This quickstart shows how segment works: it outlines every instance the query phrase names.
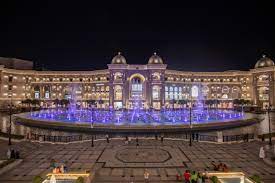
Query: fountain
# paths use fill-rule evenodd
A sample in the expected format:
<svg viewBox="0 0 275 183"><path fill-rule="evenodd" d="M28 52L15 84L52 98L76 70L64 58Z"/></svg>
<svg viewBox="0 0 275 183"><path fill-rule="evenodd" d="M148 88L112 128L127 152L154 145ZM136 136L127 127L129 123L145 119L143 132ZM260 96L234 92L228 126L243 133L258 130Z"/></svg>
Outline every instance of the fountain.
<svg viewBox="0 0 275 183"><path fill-rule="evenodd" d="M155 129L156 127L160 129L165 129L170 127L174 129L178 128L180 129L185 128L185 129L189 128L189 120L191 116L193 126L205 127L211 126L212 129L217 129L226 125L230 127L234 126L248 125L253 122L254 123L259 121L249 115L242 112L238 112L233 110L221 109L204 109L200 95L197 93L193 108L190 116L189 108L171 109L162 108L161 110L149 109L142 109L142 101L139 95L134 97L132 101L132 108L125 110L114 110L113 108L107 109L85 108L80 108L76 107L76 103L75 96L71 99L71 103L68 109L63 108L49 109L28 113L18 114L16 117L18 122L24 124L39 122L39 126L44 125L50 128L51 125L68 126L73 127L71 126L83 127L95 130L99 127L108 129L111 128L129 128L150 129ZM250 123L240 123L241 121L245 121L250 118Z"/></svg>

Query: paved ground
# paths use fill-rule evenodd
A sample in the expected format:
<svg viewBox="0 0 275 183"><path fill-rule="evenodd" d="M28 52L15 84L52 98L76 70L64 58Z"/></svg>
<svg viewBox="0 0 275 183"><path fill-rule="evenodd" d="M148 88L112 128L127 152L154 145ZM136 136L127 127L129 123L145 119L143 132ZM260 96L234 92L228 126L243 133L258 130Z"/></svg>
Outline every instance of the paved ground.
<svg viewBox="0 0 275 183"><path fill-rule="evenodd" d="M21 142L13 145L13 148L19 149L24 160L20 165L4 175L0 175L0 182L7 183L16 183L30 182L34 176L39 174L43 175L50 172L50 163L51 159L55 159L59 163L66 163L70 171L75 171L94 170L96 173L96 182L128 182L132 180L135 182L143 182L143 174L146 167L150 173L150 180L153 182L173 182L178 171L182 172L187 169L202 171L207 170L212 170L211 161L221 161L227 164L232 171L242 171L250 175L255 173L260 175L267 182L275 182L275 169L266 164L258 158L259 148L264 144L258 141L246 143L228 144L215 144L198 142L194 142L192 147L189 147L188 142L180 141L165 140L163 145L160 141L148 140L139 140L139 145L137 148L134 141L127 145L121 140L113 140L108 144L104 141L99 141L95 142L95 147L91 147L91 143L89 142L62 145L44 144L25 142ZM0 141L0 159L4 159L7 148L7 142Z"/></svg>

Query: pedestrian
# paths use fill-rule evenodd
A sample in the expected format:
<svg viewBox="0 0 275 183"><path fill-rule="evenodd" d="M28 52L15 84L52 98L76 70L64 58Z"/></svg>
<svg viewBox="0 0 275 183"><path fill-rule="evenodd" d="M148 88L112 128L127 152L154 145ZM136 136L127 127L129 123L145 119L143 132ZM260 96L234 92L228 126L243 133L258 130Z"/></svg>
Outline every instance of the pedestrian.
<svg viewBox="0 0 275 183"><path fill-rule="evenodd" d="M11 159L11 149L9 148L7 152L7 159Z"/></svg>
<svg viewBox="0 0 275 183"><path fill-rule="evenodd" d="M139 146L138 137L136 137L136 146Z"/></svg>
<svg viewBox="0 0 275 183"><path fill-rule="evenodd" d="M184 177L185 183L190 183L190 179L191 175L189 170L186 170L184 174Z"/></svg>
<svg viewBox="0 0 275 183"><path fill-rule="evenodd" d="M259 158L264 159L265 157L265 153L263 145L260 149L259 156Z"/></svg>
<svg viewBox="0 0 275 183"><path fill-rule="evenodd" d="M145 183L148 183L149 181L149 173L146 168L144 174Z"/></svg>
<svg viewBox="0 0 275 183"><path fill-rule="evenodd" d="M107 143L109 143L109 135L107 133L106 136L105 135Z"/></svg>
<svg viewBox="0 0 275 183"><path fill-rule="evenodd" d="M197 179L197 183L202 183L203 182L202 175L199 171Z"/></svg>
<svg viewBox="0 0 275 183"><path fill-rule="evenodd" d="M15 152L13 148L11 151L11 159L15 159Z"/></svg>
<svg viewBox="0 0 275 183"><path fill-rule="evenodd" d="M190 182L192 183L196 183L197 181L198 175L196 171L193 171L190 178Z"/></svg>
<svg viewBox="0 0 275 183"><path fill-rule="evenodd" d="M163 143L164 139L164 135L162 133L161 138L161 143Z"/></svg>
<svg viewBox="0 0 275 183"><path fill-rule="evenodd" d="M18 150L16 150L15 153L15 159L19 159L20 158L20 154Z"/></svg>

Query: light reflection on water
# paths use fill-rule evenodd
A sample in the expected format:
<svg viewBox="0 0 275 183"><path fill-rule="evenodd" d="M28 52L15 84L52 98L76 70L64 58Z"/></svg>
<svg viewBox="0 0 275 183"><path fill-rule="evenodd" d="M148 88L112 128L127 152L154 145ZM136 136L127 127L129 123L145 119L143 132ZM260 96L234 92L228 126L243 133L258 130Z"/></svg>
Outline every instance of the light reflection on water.
<svg viewBox="0 0 275 183"><path fill-rule="evenodd" d="M73 123L80 122L97 124L104 125L112 124L113 125L153 125L151 126L160 125L174 125L189 124L190 114L189 110L164 110L160 111L150 110L127 110L123 111L103 110L60 110L62 109L54 110L49 109L30 113L26 117L28 118L46 121L59 121L69 123ZM192 110L192 123L198 124L203 123L207 123L219 121L220 122L236 120L245 118L245 114L241 112L238 112L230 110Z"/></svg>

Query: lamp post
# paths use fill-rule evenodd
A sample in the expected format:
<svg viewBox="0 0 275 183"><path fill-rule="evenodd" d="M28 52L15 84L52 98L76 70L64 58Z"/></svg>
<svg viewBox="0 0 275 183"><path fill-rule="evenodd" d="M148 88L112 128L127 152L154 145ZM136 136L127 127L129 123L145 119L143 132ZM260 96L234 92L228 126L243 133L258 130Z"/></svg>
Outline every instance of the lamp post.
<svg viewBox="0 0 275 183"><path fill-rule="evenodd" d="M189 146L192 146L192 104L190 104L189 111L189 115L190 129L190 135L189 142Z"/></svg>
<svg viewBox="0 0 275 183"><path fill-rule="evenodd" d="M272 139L271 126L270 113L271 109L271 105L267 106L266 104L266 108L268 116L269 130L269 145L272 146Z"/></svg>
<svg viewBox="0 0 275 183"><path fill-rule="evenodd" d="M12 122L12 94L9 94L8 97L10 98L9 113L9 131L8 132L9 136L8 134L9 138L8 143L9 146L12 145L11 140L11 136Z"/></svg>

